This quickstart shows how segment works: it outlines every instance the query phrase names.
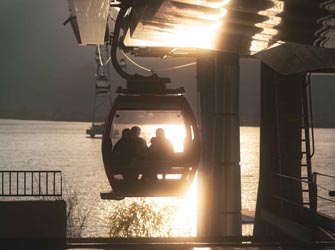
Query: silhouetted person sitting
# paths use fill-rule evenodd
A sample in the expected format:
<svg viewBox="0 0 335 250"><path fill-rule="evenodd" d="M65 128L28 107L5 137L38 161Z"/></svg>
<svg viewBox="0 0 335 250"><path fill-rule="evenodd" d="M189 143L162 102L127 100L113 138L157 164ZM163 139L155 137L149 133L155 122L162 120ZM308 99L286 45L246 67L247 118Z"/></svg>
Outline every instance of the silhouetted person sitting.
<svg viewBox="0 0 335 250"><path fill-rule="evenodd" d="M133 172L131 168L133 163L132 162L133 160L146 153L147 147L146 141L142 138L139 137L140 133L140 128L134 125L131 129L127 128L122 131L122 136L118 142L114 145L113 152L116 157L118 164L119 162L119 167L123 167L120 171L126 181L133 181L138 179L138 174Z"/></svg>
<svg viewBox="0 0 335 250"><path fill-rule="evenodd" d="M129 159L129 147L132 142L131 141L131 130L128 128L126 128L122 130L122 136L117 142L114 146L113 151L114 156L119 160L124 161L128 159Z"/></svg>
<svg viewBox="0 0 335 250"><path fill-rule="evenodd" d="M156 131L156 137L151 138L151 145L149 148L149 154L151 158L156 159L168 159L173 155L174 151L173 146L169 140L165 137L165 133L163 129L159 127Z"/></svg>
<svg viewBox="0 0 335 250"><path fill-rule="evenodd" d="M141 129L137 126L133 126L131 129L131 134L130 132L131 138L131 144L129 148L130 151L133 156L137 157L141 157L147 154L147 145L146 141L142 138L140 136Z"/></svg>

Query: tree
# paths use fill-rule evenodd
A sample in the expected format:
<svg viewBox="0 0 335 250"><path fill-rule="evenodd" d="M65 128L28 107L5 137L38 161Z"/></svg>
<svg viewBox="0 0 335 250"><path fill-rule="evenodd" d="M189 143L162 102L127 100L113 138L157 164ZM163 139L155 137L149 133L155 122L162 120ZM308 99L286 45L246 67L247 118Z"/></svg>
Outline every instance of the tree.
<svg viewBox="0 0 335 250"><path fill-rule="evenodd" d="M66 203L66 211L67 229L66 233L68 238L81 238L85 227L87 226L87 222L89 217L90 210L84 209L80 201L76 192L66 192L69 194L65 197Z"/></svg>
<svg viewBox="0 0 335 250"><path fill-rule="evenodd" d="M167 204L166 205L158 204L154 200L141 198L142 199L133 199L129 202L126 200L115 204L115 211L109 219L110 223L110 237L167 237L171 236L172 226L171 227L172 216L176 209L175 205Z"/></svg>

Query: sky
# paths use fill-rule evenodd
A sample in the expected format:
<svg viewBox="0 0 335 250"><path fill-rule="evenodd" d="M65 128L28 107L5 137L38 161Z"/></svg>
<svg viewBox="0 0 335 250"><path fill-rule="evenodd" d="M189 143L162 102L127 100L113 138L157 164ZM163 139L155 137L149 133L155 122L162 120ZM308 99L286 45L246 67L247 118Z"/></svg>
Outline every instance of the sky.
<svg viewBox="0 0 335 250"><path fill-rule="evenodd" d="M87 119L88 114L92 113L94 101L95 46L78 46L70 25L63 26L63 22L68 18L69 14L67 1L63 0L56 1L52 0L1 0L0 5L0 32L1 36L0 45L1 52L0 65L0 117L14 116L18 113L25 113L24 119L60 118L59 112L67 119L73 118L74 120ZM195 65L174 71L162 71L161 76L171 77L172 82L171 87L185 86L186 90L186 96L194 108L197 101L196 87ZM166 60L154 59L138 59L143 66L157 70L163 68L168 68L175 65L181 65L194 61L194 59L170 59ZM113 72L112 83L113 88L125 82ZM142 74L146 72L136 70ZM128 67L132 71L132 66Z"/></svg>
<svg viewBox="0 0 335 250"><path fill-rule="evenodd" d="M90 102L93 97L93 87L95 66L94 61L94 47L81 47L77 45L70 26L65 26L61 24L68 18L67 1L41 0L2 0L0 4L0 32L1 36L0 45L1 54L0 63L0 100L1 110L17 109L24 106L37 112L52 112L69 108L76 112L91 108Z"/></svg>
<svg viewBox="0 0 335 250"><path fill-rule="evenodd" d="M22 118L29 119L91 120L94 101L95 69L95 47L89 46L78 46L70 25L63 26L63 22L69 17L68 4L66 0L0 0L0 7L0 96L0 117L5 118L17 117L18 113L25 114ZM241 59L240 72L240 105L241 115L251 114L258 119L259 115L259 62L254 59ZM196 106L197 100L195 66L172 71L164 71L159 75L170 77L173 83L171 87L185 86L186 96L196 112ZM328 93L335 93L335 84L331 83L334 78L318 78L317 83L322 82L316 88L321 93L316 96L316 105L323 105L331 112L325 97L333 102L333 98ZM175 65L181 65L194 61L194 59L142 59L134 58L145 67L152 68L156 71L161 68L168 68ZM111 83L114 89L125 82L113 70ZM323 93L323 89L329 88L332 84L331 91ZM133 70L129 63L128 69ZM145 72L136 70L142 74Z"/></svg>

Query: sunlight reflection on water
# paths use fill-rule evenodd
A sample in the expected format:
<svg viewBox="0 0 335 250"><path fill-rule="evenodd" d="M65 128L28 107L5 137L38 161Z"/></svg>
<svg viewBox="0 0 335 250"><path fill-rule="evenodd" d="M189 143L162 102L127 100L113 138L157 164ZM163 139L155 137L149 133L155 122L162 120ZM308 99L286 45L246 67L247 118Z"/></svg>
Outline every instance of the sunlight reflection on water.
<svg viewBox="0 0 335 250"><path fill-rule="evenodd" d="M100 192L106 192L110 190L103 166L101 152L101 138L92 139L86 137L85 130L91 125L87 123L30 121L0 120L0 157L2 170L59 170L63 171L64 197L75 192L78 196L83 210L90 211L88 224L82 237L108 237L108 219L114 208L112 203L118 201L106 201L100 199ZM259 150L259 127L241 127L241 170L242 206L243 210L251 211L255 210L258 180ZM180 212L176 214L174 225L174 234L181 236L194 236L196 231L196 199L194 190L182 198L164 198L176 203L179 207ZM333 166L335 145L335 130L315 129L317 154L313 158L315 171L324 172L328 170L328 174L335 174ZM248 235L252 233L252 225L243 226L243 234ZM326 206L326 212L332 209ZM324 164L326 169L321 169Z"/></svg>

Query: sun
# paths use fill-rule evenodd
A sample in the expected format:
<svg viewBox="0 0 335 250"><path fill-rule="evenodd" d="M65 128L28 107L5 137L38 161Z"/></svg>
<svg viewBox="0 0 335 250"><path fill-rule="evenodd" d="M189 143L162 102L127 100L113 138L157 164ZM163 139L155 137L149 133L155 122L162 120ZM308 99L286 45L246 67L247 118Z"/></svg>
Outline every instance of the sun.
<svg viewBox="0 0 335 250"><path fill-rule="evenodd" d="M166 138L172 143L174 150L174 152L183 152L184 150L184 140L186 136L185 126L182 124L158 124L148 125L146 124L141 126L141 136L146 140L149 145L150 143L150 138L155 137L155 133L157 128L161 128L164 129Z"/></svg>

